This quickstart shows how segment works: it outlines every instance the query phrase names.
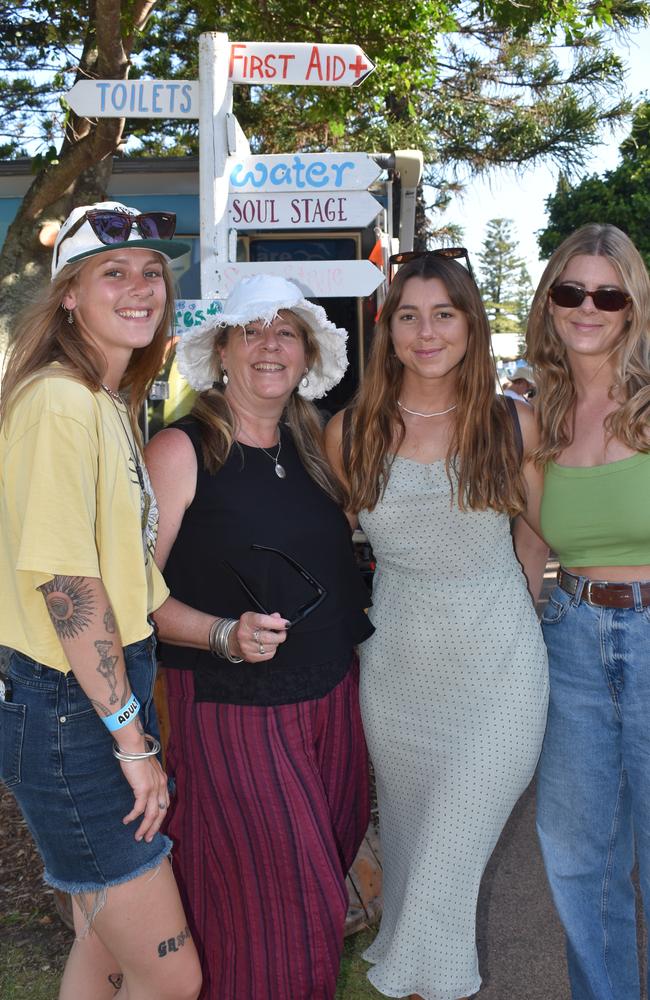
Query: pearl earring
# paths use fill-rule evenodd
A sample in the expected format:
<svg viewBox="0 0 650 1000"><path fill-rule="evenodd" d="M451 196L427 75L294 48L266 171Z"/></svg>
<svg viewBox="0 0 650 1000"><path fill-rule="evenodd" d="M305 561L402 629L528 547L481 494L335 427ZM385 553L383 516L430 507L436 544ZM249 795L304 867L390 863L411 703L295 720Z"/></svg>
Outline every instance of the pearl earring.
<svg viewBox="0 0 650 1000"><path fill-rule="evenodd" d="M222 369L222 384L227 387L229 380L228 373L227 373L226 369Z"/></svg>
<svg viewBox="0 0 650 1000"><path fill-rule="evenodd" d="M308 375L309 369L305 367L305 371L302 379L301 380L301 386L306 389L309 385L309 380Z"/></svg>

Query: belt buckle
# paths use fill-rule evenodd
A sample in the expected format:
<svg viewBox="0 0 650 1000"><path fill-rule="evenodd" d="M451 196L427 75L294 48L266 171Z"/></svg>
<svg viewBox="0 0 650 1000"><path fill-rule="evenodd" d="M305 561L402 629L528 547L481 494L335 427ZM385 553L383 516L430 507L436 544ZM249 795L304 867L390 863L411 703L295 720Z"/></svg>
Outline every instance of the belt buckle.
<svg viewBox="0 0 650 1000"><path fill-rule="evenodd" d="M582 595L582 599L586 601L589 605L593 606L592 595L592 586L594 585L595 581L588 579L586 584L583 589Z"/></svg>

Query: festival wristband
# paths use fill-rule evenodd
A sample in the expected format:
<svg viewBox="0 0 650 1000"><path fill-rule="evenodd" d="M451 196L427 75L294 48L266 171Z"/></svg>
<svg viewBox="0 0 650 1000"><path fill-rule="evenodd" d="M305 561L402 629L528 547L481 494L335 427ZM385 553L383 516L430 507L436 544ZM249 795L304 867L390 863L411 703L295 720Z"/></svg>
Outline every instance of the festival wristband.
<svg viewBox="0 0 650 1000"><path fill-rule="evenodd" d="M140 710L140 704L136 696L133 694L127 704L111 715L107 717L102 717L102 721L109 730L113 732L122 728L128 724L133 720Z"/></svg>

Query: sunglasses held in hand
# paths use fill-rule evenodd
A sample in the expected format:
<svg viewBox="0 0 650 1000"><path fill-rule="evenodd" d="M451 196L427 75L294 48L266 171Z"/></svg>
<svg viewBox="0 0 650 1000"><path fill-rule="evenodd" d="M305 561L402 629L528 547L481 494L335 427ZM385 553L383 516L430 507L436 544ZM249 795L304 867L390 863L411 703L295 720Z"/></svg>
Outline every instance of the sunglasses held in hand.
<svg viewBox="0 0 650 1000"><path fill-rule="evenodd" d="M57 248L56 259L57 264L61 248L65 240L73 236L87 221L100 242L106 245L128 242L134 225L143 239L152 239L169 240L174 236L176 225L176 214L169 212L151 212L138 215L132 215L109 209L94 209L86 212L70 229L65 235Z"/></svg>
<svg viewBox="0 0 650 1000"><path fill-rule="evenodd" d="M615 288L601 288L590 291L579 285L566 282L553 285L548 293L551 300L557 305L564 308L578 308L587 297L591 298L596 309L607 312L616 312L625 308L631 301L631 297L622 290Z"/></svg>
<svg viewBox="0 0 650 1000"><path fill-rule="evenodd" d="M300 574L303 578L315 591L315 597L298 608L288 620L287 630L299 623L315 610L324 600L327 596L327 589L321 584L299 563L281 550L271 547L256 544L252 544L251 549L255 551L262 551L272 553L278 556ZM232 572L257 610L268 616L272 613L258 598L235 568L228 562L224 560L224 565Z"/></svg>

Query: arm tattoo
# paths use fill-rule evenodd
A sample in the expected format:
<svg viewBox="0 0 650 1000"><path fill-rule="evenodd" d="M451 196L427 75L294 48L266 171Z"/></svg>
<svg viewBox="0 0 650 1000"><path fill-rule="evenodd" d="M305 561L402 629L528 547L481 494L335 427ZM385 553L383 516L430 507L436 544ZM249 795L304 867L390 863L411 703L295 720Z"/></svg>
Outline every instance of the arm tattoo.
<svg viewBox="0 0 650 1000"><path fill-rule="evenodd" d="M116 704L119 700L116 692L117 686L116 665L118 661L118 656L109 655L114 643L109 640L97 640L94 644L100 656L100 661L96 671L105 678L111 690L109 701L110 706Z"/></svg>
<svg viewBox="0 0 650 1000"><path fill-rule="evenodd" d="M43 594L52 623L59 639L75 639L90 626L95 609L95 603L92 588L83 577L54 576L52 580L38 588Z"/></svg>
<svg viewBox="0 0 650 1000"><path fill-rule="evenodd" d="M103 620L105 628L108 633L114 633L116 630L116 626L114 614L112 608L108 607L103 617Z"/></svg>

